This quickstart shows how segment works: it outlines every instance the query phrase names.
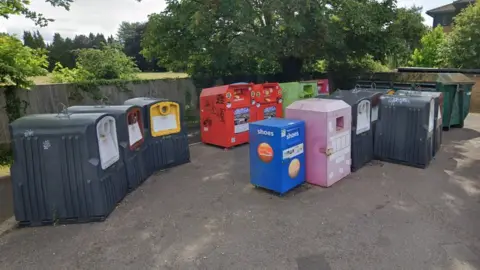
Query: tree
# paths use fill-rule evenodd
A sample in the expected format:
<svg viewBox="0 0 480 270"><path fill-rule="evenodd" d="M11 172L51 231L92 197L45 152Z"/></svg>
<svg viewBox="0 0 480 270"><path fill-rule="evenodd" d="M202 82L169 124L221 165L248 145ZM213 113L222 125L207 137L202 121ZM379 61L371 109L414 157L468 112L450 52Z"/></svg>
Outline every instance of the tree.
<svg viewBox="0 0 480 270"><path fill-rule="evenodd" d="M46 45L42 36L38 30L34 32L33 31L33 35L30 31L24 31L23 37L24 45L34 49L45 49L46 47Z"/></svg>
<svg viewBox="0 0 480 270"><path fill-rule="evenodd" d="M411 61L409 61L409 65L417 67L438 67L441 61L440 52L441 47L444 46L445 40L445 35L441 26L439 26L427 32L421 39L421 47L416 49L411 57Z"/></svg>
<svg viewBox="0 0 480 270"><path fill-rule="evenodd" d="M405 65L408 63L414 50L420 46L420 41L423 35L427 32L427 28L424 24L424 19L422 15L422 8L414 6L410 8L397 8L395 14L395 18L388 27L388 37L390 38L384 51L384 57L389 65L394 68Z"/></svg>
<svg viewBox="0 0 480 270"><path fill-rule="evenodd" d="M261 0L257 1L243 0L237 1L231 0L221 1L169 0L164 12L150 16L142 44L144 48L143 55L152 58L156 57L161 64L172 70L185 70L191 74L208 74L216 76L233 74L241 72L258 73L262 63L274 63L270 68L279 67L286 79L298 79L304 64L314 62L319 59L325 59L332 67L336 61L345 62L349 59L361 58L368 54L372 55L375 59L385 58L385 50L388 46L390 32L388 27L395 15L395 1L355 0L322 1L300 0Z"/></svg>
<svg viewBox="0 0 480 270"><path fill-rule="evenodd" d="M127 56L134 58L136 63L140 70L144 71L161 70L156 64L156 60L147 60L141 53L142 48L141 43L147 24L138 22L131 23L127 22L122 22L117 33L117 40L123 45L123 50Z"/></svg>
<svg viewBox="0 0 480 270"><path fill-rule="evenodd" d="M47 72L46 68L48 64L46 55L44 50L38 49L35 50L23 45L20 40L12 36L5 34L0 34L0 85L6 88L4 93L7 101L6 108L7 113L10 122L20 117L21 115L21 101L15 96L15 89L22 88L28 89L33 83L30 78L33 76L45 75Z"/></svg>
<svg viewBox="0 0 480 270"><path fill-rule="evenodd" d="M78 50L78 54L75 69L64 68L61 64L57 64L53 73L55 82L68 82L86 80L111 79L119 79L128 80L137 78L136 74L139 70L132 58L128 57L120 50L114 47L106 45L101 49L97 49L91 48Z"/></svg>
<svg viewBox="0 0 480 270"><path fill-rule="evenodd" d="M30 47L30 48L34 48L35 46L35 41L33 36L31 32L29 31L24 31L23 35L23 39L24 45Z"/></svg>
<svg viewBox="0 0 480 270"><path fill-rule="evenodd" d="M46 44L43 37L38 30L33 33L34 43L34 48L46 49Z"/></svg>
<svg viewBox="0 0 480 270"><path fill-rule="evenodd" d="M28 18L33 20L37 25L41 26L45 26L54 19L47 18L42 14L33 11L29 8L30 2L29 0L2 0L0 3L0 17L3 17L7 19L12 15L22 15ZM70 4L74 0L45 0L45 2L49 3L53 6L62 7L69 11Z"/></svg>
<svg viewBox="0 0 480 270"><path fill-rule="evenodd" d="M21 88L28 88L33 84L29 77L42 75L46 74L47 61L46 58L45 51L37 49L37 50L24 46L20 40L12 36L5 34L0 34L0 84L9 86L13 86Z"/></svg>
<svg viewBox="0 0 480 270"><path fill-rule="evenodd" d="M446 65L457 68L480 68L480 5L478 1L475 4L471 5L465 9L458 15L455 18L454 25L451 33L448 35L447 40L441 51Z"/></svg>
<svg viewBox="0 0 480 270"><path fill-rule="evenodd" d="M75 65L74 58L72 50L73 50L73 44L70 38L64 39L59 33L55 33L52 42L47 48L49 52L49 69L50 71L54 69L56 63L59 62L66 67L74 67Z"/></svg>

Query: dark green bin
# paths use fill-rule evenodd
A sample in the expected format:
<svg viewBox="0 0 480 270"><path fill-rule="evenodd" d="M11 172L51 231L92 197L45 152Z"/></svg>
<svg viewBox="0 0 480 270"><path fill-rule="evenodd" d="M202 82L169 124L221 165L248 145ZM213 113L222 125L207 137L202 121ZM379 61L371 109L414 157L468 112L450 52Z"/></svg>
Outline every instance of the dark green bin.
<svg viewBox="0 0 480 270"><path fill-rule="evenodd" d="M390 83L391 88L396 91L401 90L429 91L438 92L442 92L444 96L443 128L448 129L452 127L463 127L465 118L469 115L471 91L475 82L468 77L461 73L399 73L390 73L376 74L366 80L358 80L359 84L364 85L369 84L373 85L377 84L384 85Z"/></svg>

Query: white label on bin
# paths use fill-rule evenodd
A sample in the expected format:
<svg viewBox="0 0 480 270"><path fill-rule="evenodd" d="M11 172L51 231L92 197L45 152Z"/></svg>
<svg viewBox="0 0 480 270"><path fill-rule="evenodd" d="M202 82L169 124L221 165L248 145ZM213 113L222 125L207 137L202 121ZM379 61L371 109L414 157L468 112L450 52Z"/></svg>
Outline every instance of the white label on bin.
<svg viewBox="0 0 480 270"><path fill-rule="evenodd" d="M287 149L283 151L283 159L290 159L304 153L304 144L302 143L297 145L296 145Z"/></svg>
<svg viewBox="0 0 480 270"><path fill-rule="evenodd" d="M371 121L373 122L377 120L378 120L379 106L377 106L379 105L375 106L372 108L372 112Z"/></svg>
<svg viewBox="0 0 480 270"><path fill-rule="evenodd" d="M178 128L177 127L176 115L170 114L169 115L163 116L156 116L152 117L152 124L154 132L164 131L174 129Z"/></svg>
<svg viewBox="0 0 480 270"><path fill-rule="evenodd" d="M139 141L143 138L142 135L138 122L135 123L130 125L128 125L129 139L130 146L134 145L135 143Z"/></svg>
<svg viewBox="0 0 480 270"><path fill-rule="evenodd" d="M332 173L331 171L329 174L329 179L332 179L334 175L333 171Z"/></svg>
<svg viewBox="0 0 480 270"><path fill-rule="evenodd" d="M342 168L339 169L340 174L343 174L344 173L344 169Z"/></svg>
<svg viewBox="0 0 480 270"><path fill-rule="evenodd" d="M238 134L239 133L245 132L249 130L249 125L248 123L245 123L241 124L235 125L234 129L234 133Z"/></svg>
<svg viewBox="0 0 480 270"><path fill-rule="evenodd" d="M339 163L343 162L345 160L345 156L343 154L341 157L337 158L335 162L338 164Z"/></svg>

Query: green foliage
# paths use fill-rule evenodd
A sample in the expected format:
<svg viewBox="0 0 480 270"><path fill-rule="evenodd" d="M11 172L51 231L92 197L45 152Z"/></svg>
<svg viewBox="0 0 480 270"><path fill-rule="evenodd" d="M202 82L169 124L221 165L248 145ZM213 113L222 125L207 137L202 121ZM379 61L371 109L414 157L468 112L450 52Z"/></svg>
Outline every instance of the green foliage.
<svg viewBox="0 0 480 270"><path fill-rule="evenodd" d="M5 107L10 123L24 114L27 105L24 101L20 100L16 94L16 89L20 88L29 89L33 83L28 77L43 75L46 74L47 59L44 50L38 49L32 49L23 45L20 40L12 36L4 34L0 34L0 85L5 88L4 94L6 101L6 105Z"/></svg>
<svg viewBox="0 0 480 270"><path fill-rule="evenodd" d="M29 19L33 20L36 25L42 26L46 26L48 23L54 20L49 18L44 17L44 15L31 10L29 7L31 0L0 0L0 17L3 17L7 19L12 15L22 15ZM69 10L69 7L73 0L45 0L45 2L49 3L53 6L57 6L65 8L67 10Z"/></svg>
<svg viewBox="0 0 480 270"><path fill-rule="evenodd" d="M394 68L406 65L410 59L414 50L420 46L420 41L423 35L427 32L427 27L423 24L424 20L422 14L422 8L414 6L410 8L398 8L395 13L395 17L391 24L387 27L388 33L387 37L390 38L384 51L384 57L389 66Z"/></svg>
<svg viewBox="0 0 480 270"><path fill-rule="evenodd" d="M451 33L448 35L447 40L441 51L444 58L444 64L450 67L461 68L480 68L480 4L478 0L474 5L471 5L465 9L458 15L455 18L454 25Z"/></svg>
<svg viewBox="0 0 480 270"><path fill-rule="evenodd" d="M100 49L81 49L77 51L78 55L76 67L72 68L65 67L59 63L57 63L53 72L53 78L54 82L62 83L73 82L79 82L91 80L111 80L115 79L126 80L133 80L138 79L137 74L139 70L133 60L125 55L123 52L116 48L107 45Z"/></svg>
<svg viewBox="0 0 480 270"><path fill-rule="evenodd" d="M419 8L405 9L395 7L396 1L354 0L322 1L300 0L273 0L243 1L231 0L219 1L169 0L164 12L150 15L143 41L143 54L149 58L157 58L161 65L175 71L185 71L194 77L200 74L214 76L233 75L243 73L260 74L281 71L285 74L297 74L305 68L313 69L317 60L322 59L336 67L338 61L348 65L350 59L361 59L367 54L372 56L375 61L381 61L392 55L403 61L410 55L424 31L423 20Z"/></svg>
<svg viewBox="0 0 480 270"><path fill-rule="evenodd" d="M163 70L156 65L156 59L148 60L140 53L142 49L141 44L142 37L145 31L147 23L133 22L135 23L126 22L122 22L117 32L117 39L121 45L122 50L124 51L127 56L134 58L136 63L140 70L144 71Z"/></svg>
<svg viewBox="0 0 480 270"><path fill-rule="evenodd" d="M33 33L29 31L24 31L23 37L24 45L29 47L33 49L46 49L46 45L44 40L42 36L38 30L34 32Z"/></svg>
<svg viewBox="0 0 480 270"><path fill-rule="evenodd" d="M90 48L101 49L107 42L103 34L96 34L91 33L87 36L88 35L77 35L72 39L68 37L64 39L59 33L54 33L53 41L47 48L49 52L49 70L52 71L55 67L57 62L59 62L65 67L71 68L75 67L76 61L76 51L80 49L85 49Z"/></svg>
<svg viewBox="0 0 480 270"><path fill-rule="evenodd" d="M124 80L137 79L137 73L140 72L132 58L128 57L121 51L110 46L106 46L102 49L83 49L78 52L77 67L82 68L94 76L95 79L122 79Z"/></svg>
<svg viewBox="0 0 480 270"><path fill-rule="evenodd" d="M13 86L17 88L23 88L28 89L34 83L28 78L30 77L42 75L46 74L47 59L44 50L38 49L32 49L23 45L20 40L12 36L4 34L0 34L0 85Z"/></svg>
<svg viewBox="0 0 480 270"><path fill-rule="evenodd" d="M409 63L410 66L419 67L438 67L442 59L440 54L440 50L445 43L445 35L441 26L439 26L427 32L421 39L421 47L414 50L413 54Z"/></svg>
<svg viewBox="0 0 480 270"><path fill-rule="evenodd" d="M10 146L8 145L0 145L0 166L10 166L13 162L13 153Z"/></svg>
<svg viewBox="0 0 480 270"><path fill-rule="evenodd" d="M94 78L94 76L82 67L73 68L63 67L61 63L57 62L56 66L52 73L52 82L57 83L68 83L85 81L90 80Z"/></svg>

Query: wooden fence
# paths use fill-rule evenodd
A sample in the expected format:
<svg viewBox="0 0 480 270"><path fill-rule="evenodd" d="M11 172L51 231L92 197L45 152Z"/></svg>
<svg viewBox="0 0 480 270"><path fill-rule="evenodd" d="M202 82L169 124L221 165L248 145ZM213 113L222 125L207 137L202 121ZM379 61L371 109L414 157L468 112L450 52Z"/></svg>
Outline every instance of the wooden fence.
<svg viewBox="0 0 480 270"><path fill-rule="evenodd" d="M192 111L197 112L198 97L196 89L191 79L187 78L185 79L153 80L138 84L127 84L126 87L119 87L114 85L100 86L98 95L106 97L105 102L112 105L121 105L126 100L135 97L144 97L144 96L170 99L192 107ZM27 103L26 114L57 113L62 110L62 104L66 106L81 105L91 105L100 104L100 101L94 99L87 93L70 84L54 84L50 85L39 85L34 87L30 90L19 90L17 96ZM10 143L9 125L7 114L5 110L5 97L2 90L0 90L0 144Z"/></svg>

